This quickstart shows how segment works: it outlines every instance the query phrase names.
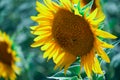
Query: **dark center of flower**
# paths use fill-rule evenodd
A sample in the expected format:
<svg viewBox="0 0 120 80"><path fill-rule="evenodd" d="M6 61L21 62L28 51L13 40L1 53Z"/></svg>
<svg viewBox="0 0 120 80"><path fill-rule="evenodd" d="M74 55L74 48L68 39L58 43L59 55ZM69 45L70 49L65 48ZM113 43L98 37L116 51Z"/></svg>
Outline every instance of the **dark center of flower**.
<svg viewBox="0 0 120 80"><path fill-rule="evenodd" d="M77 56L81 56L85 55L90 52L93 47L94 39L93 34L88 23L84 18L77 15L73 15L75 14L67 10L61 9L55 14L55 15L52 26L52 34L55 40L60 46L61 47L67 52L73 54Z"/></svg>
<svg viewBox="0 0 120 80"><path fill-rule="evenodd" d="M0 41L0 62L1 62L9 66L11 66L13 60L12 55L12 54L8 52L8 48L9 48L7 43L2 41L1 43Z"/></svg>

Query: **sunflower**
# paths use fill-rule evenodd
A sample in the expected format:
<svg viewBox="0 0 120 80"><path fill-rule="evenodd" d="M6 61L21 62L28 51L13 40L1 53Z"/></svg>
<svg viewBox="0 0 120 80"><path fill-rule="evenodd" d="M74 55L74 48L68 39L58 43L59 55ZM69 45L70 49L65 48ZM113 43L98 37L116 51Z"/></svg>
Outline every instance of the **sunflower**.
<svg viewBox="0 0 120 80"><path fill-rule="evenodd" d="M93 4L91 8L91 12L95 10L97 7L98 9L97 17L105 16L102 9L100 0L81 0L80 4L81 2L81 6L85 6L87 4L91 1L93 1Z"/></svg>
<svg viewBox="0 0 120 80"><path fill-rule="evenodd" d="M10 79L11 80L15 80L16 76L16 73L19 73L19 69L20 71L19 67L15 66L17 65L14 63L19 61L19 58L16 57L16 53L12 48L12 43L9 37L6 33L2 33L0 30L0 77L4 78L6 80Z"/></svg>
<svg viewBox="0 0 120 80"><path fill-rule="evenodd" d="M98 5L100 6L98 3L99 3L99 0L93 0L93 4L91 9L92 11L95 10L98 7ZM81 7L85 6L87 4L92 1L92 0L80 0L80 5ZM98 3L97 2L98 2ZM98 5L97 4L98 4Z"/></svg>
<svg viewBox="0 0 120 80"><path fill-rule="evenodd" d="M80 57L80 63L82 67L84 67L85 70L88 77L91 77L92 71L96 73L101 74L103 73L100 66L97 56L101 56L106 62L110 62L110 61L107 55L103 49L104 48L113 48L113 46L99 39L99 37L106 38L114 39L117 37L109 33L99 29L98 28L99 23L104 20L105 17L104 16L97 18L96 17L98 9L95 9L91 14L87 15L81 15L78 10L70 0L60 0L59 3L54 2L50 0L44 0L44 5L41 3L37 1L36 4L37 5L36 10L39 12L37 16L32 16L31 19L35 21L39 24L36 26L31 26L32 31L30 32L33 34L37 36L34 40L34 43L30 46L35 47L41 46L41 50L44 51L45 51L43 57L46 58L48 57L48 60L52 58L53 58L54 63L56 64L55 69L59 67L60 67L60 69L64 68L64 70L65 74L67 70L70 65L75 61L77 57ZM89 9L86 9L85 14L86 12Z"/></svg>
<svg viewBox="0 0 120 80"><path fill-rule="evenodd" d="M97 13L97 17L99 17L104 16L104 14L102 10L100 0L70 0L73 1L71 2L76 4L80 1L80 7L83 7L92 1L93 1L93 5L91 7L91 12L93 12L97 7L98 9ZM99 16L99 15L100 15L101 16Z"/></svg>

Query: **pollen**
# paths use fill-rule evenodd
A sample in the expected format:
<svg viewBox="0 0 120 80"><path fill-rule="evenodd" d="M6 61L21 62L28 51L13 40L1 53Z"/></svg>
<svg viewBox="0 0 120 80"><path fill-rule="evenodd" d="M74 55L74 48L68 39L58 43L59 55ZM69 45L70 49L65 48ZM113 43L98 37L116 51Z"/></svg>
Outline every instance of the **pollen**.
<svg viewBox="0 0 120 80"><path fill-rule="evenodd" d="M82 56L87 54L92 50L94 41L94 36L90 28L90 25L89 24L83 17L76 15L73 13L69 11L64 9L59 9L61 10L58 10L54 17L52 25L52 33L53 37L57 43L63 50L76 56Z"/></svg>
<svg viewBox="0 0 120 80"><path fill-rule="evenodd" d="M1 42L0 43L0 62L2 62L2 63L7 65L10 66L12 65L13 57L12 59L12 54L8 51L8 47L9 47L7 43L3 41Z"/></svg>

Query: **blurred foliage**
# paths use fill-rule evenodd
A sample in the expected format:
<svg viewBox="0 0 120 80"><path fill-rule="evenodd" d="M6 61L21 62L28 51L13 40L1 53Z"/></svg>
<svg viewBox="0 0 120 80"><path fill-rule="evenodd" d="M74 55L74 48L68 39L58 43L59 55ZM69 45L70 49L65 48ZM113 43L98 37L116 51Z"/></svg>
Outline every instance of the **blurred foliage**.
<svg viewBox="0 0 120 80"><path fill-rule="evenodd" d="M102 65L104 70L106 71L105 76L106 78L104 79L109 80L120 80L120 75L119 77L120 71L120 1L118 0L101 0L102 6L102 8L106 16L105 25L105 26L109 28L104 28L107 30L109 29L111 33L117 36L118 37L117 40L114 45L115 45L114 49L110 50L109 52L109 56L111 60L111 63L109 64L107 64L103 62ZM105 65L107 66L104 66Z"/></svg>
<svg viewBox="0 0 120 80"><path fill-rule="evenodd" d="M51 59L48 63L47 60L42 58L43 52L38 48L31 48L30 46L33 42L33 38L36 36L31 35L30 30L30 26L35 25L37 24L31 20L30 17L30 16L38 14L37 13L35 10L35 1L37 0L0 0L0 29L10 35L12 40L14 41L14 44L15 48L19 55L21 59L21 64L17 64L21 66L22 70L20 75L18 75L17 80L53 80L53 78L56 79L63 79L64 76L63 71L58 72L54 70L54 64ZM94 74L93 76L93 80L120 80L120 75L119 77L120 71L120 29L120 1L118 0L101 0L102 8L106 16L105 25L104 29L111 32L111 33L116 35L118 38L116 41L115 48L109 51L109 56L111 60L111 64L106 64L103 60L101 63L103 69L105 73L105 77L101 75L97 76L99 75ZM82 80L81 78L82 75L83 80L88 80L83 70L80 71L81 73L81 77L79 71L80 69L80 65L77 65L75 64L71 66L67 72L66 76L68 80L78 80L78 79ZM4 80L2 79L0 79L0 80ZM43 0L38 0L41 1Z"/></svg>
<svg viewBox="0 0 120 80"><path fill-rule="evenodd" d="M14 46L21 59L21 64L18 64L21 66L22 70L20 76L19 74L17 80L47 80L46 76L51 75L54 73L54 69L53 71L54 65L52 61L47 62L46 60L42 58L42 53L39 48L35 49L30 47L30 46L33 42L33 38L36 36L31 35L30 30L30 26L37 24L31 20L29 16L36 15L35 4L36 1L34 0L0 0L0 30L4 31L5 32L10 35L10 36L14 43ZM49 66L51 67L48 67Z"/></svg>
<svg viewBox="0 0 120 80"><path fill-rule="evenodd" d="M67 74L64 74L64 70L60 71L61 72L58 72L52 76L48 78L61 79L67 80L71 80L74 79L72 80L76 79L75 80L79 78L81 78L82 79L80 75L80 65L72 65L74 66L70 66L66 73Z"/></svg>

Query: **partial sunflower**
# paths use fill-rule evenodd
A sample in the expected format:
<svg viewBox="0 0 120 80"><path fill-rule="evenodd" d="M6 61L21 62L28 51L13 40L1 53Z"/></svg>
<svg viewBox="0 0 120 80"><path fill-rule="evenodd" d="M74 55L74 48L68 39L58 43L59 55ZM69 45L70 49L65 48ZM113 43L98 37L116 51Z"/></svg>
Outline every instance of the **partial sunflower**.
<svg viewBox="0 0 120 80"><path fill-rule="evenodd" d="M80 2L80 7L84 7L85 6L92 1L93 1L92 7L91 8L91 12L93 12L97 7L98 9L96 17L97 15L97 17L104 16L104 13L103 13L101 5L100 0L71 0L74 4L78 4L76 3Z"/></svg>
<svg viewBox="0 0 120 80"><path fill-rule="evenodd" d="M100 1L98 0L93 0L93 6L92 4L91 12L92 11L94 10L98 7L100 7ZM80 0L80 6L82 7L86 5L87 4L92 1L92 0Z"/></svg>
<svg viewBox="0 0 120 80"><path fill-rule="evenodd" d="M19 73L20 72L20 68L15 65L17 64L14 64L20 60L18 59L20 58L16 57L16 53L12 48L12 43L9 37L6 33L2 33L0 30L0 77L5 79L6 80L10 79L11 80L15 80L16 78L16 73Z"/></svg>
<svg viewBox="0 0 120 80"><path fill-rule="evenodd" d="M96 57L97 54L103 58L106 62L110 62L110 61L107 55L103 49L101 48L113 48L113 46L102 41L97 37L99 36L105 38L115 39L117 37L107 32L103 31L99 29L98 28L99 23L104 20L104 16L96 19L97 11L99 10L95 9L89 16L82 16L82 15L77 12L79 12L77 8L74 8L74 4L69 0L60 0L59 4L56 3L50 0L44 0L44 5L41 3L37 1L36 4L37 5L36 10L39 12L37 16L31 16L32 20L36 21L38 24L37 26L32 26L31 29L32 29L31 33L38 36L34 39L34 43L30 46L35 47L41 46L41 50L45 52L43 56L45 58L49 57L48 58L48 60L52 58L55 63L56 64L55 69L59 67L62 68L64 68L65 73L70 65L75 61L77 57L80 57L81 61L81 66L83 66L85 70L88 77L91 77L92 71L96 73L102 74L103 73L100 67L98 59Z"/></svg>

